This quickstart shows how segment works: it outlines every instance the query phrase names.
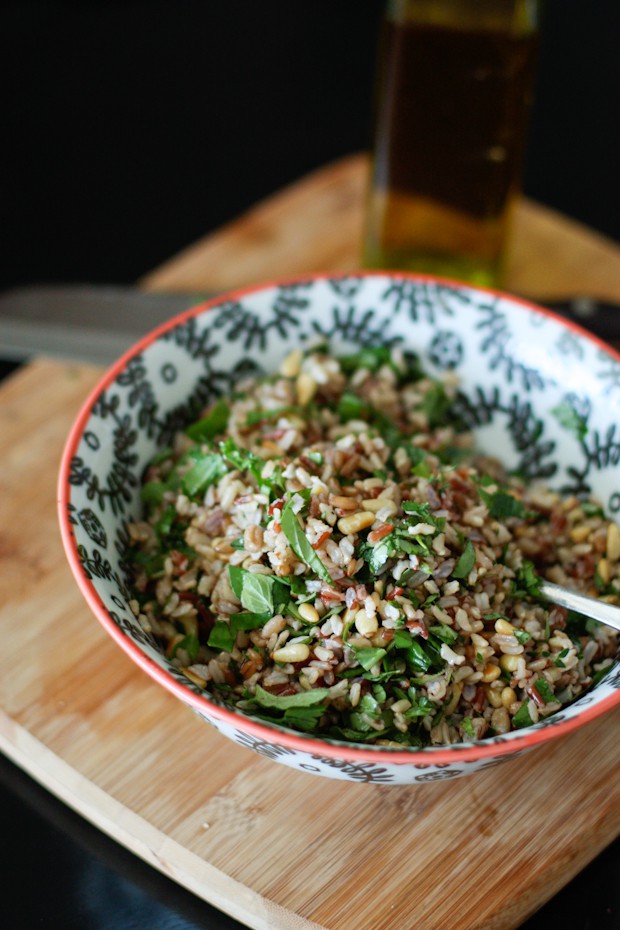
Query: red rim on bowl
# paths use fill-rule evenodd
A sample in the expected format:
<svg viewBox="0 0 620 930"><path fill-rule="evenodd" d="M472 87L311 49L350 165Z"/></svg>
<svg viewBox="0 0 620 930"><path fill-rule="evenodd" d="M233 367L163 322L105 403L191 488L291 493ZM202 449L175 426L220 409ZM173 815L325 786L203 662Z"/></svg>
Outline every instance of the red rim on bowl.
<svg viewBox="0 0 620 930"><path fill-rule="evenodd" d="M150 658L116 625L90 580L86 577L79 559L69 512L71 486L69 480L71 463L96 400L118 377L130 359L144 351L165 332L221 303L275 287L314 281L367 277L387 277L421 283L430 282L489 294L550 317L567 329L594 344L620 363L620 354L602 340L578 325L545 308L503 292L448 279L394 271L361 271L343 274L320 273L288 277L238 289L196 305L176 315L147 334L122 355L106 372L87 397L72 427L62 455L58 485L58 514L63 545L74 577L88 605L106 631L135 663L159 684L195 710L209 715L264 741L306 753L355 762L376 763L383 755L385 763L424 767L434 764L466 763L523 751L574 731L620 704L620 689L574 716L546 726L535 725L505 735L503 742L480 741L451 747L431 746L418 749L399 749L381 746L371 747L309 735L261 722L211 700L208 694L199 695L184 685Z"/></svg>

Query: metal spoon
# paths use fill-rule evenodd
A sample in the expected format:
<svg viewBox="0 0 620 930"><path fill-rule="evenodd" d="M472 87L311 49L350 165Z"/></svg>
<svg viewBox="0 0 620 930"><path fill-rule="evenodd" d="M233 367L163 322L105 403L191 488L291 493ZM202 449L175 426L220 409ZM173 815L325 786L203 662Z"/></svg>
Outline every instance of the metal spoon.
<svg viewBox="0 0 620 930"><path fill-rule="evenodd" d="M541 594L546 600L585 616L589 617L620 631L620 607L612 605L603 601L580 594L562 586L543 581L540 588Z"/></svg>

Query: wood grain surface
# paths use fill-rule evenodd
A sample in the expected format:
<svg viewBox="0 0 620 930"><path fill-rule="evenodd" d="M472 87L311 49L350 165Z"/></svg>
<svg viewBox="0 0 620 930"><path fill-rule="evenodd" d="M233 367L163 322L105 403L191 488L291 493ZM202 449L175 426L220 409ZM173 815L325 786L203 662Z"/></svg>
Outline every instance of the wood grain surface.
<svg viewBox="0 0 620 930"><path fill-rule="evenodd" d="M537 749L505 765L459 781L404 787L340 783L293 771L225 740L133 665L94 620L73 581L61 546L56 516L56 477L62 446L76 412L101 372L93 368L38 359L0 386L0 709L0 748L45 786L110 835L181 884L250 927L287 930L511 930L559 890L620 832L618 712L546 748ZM254 279L312 270L346 270L354 254L364 162L354 159L329 168L285 191L144 280L145 286L186 290L237 286ZM614 247L585 232L585 242L604 267L599 296L620 286L620 256ZM540 281L556 273L539 255ZM595 293L584 270L579 290ZM542 211L539 235L553 219Z"/></svg>
<svg viewBox="0 0 620 930"><path fill-rule="evenodd" d="M235 221L198 241L142 279L141 285L149 290L196 291L220 291L288 275L330 271L350 271L360 268L364 202L368 172L368 158L361 154L348 157L317 171L259 204ZM541 205L522 198L515 212L513 234L508 253L505 289L518 295L541 301L583 294L596 298L620 301L620 245Z"/></svg>

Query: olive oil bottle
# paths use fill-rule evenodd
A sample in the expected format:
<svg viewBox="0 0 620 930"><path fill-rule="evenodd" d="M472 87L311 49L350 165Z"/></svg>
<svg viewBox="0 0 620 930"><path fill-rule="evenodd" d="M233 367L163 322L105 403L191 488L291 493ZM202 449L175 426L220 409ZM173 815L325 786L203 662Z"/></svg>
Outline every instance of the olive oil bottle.
<svg viewBox="0 0 620 930"><path fill-rule="evenodd" d="M402 269L441 275L488 286L501 286L506 244L514 203L519 190L536 59L538 6L536 0L391 0L386 13L379 57L373 160L365 223L364 263L371 268Z"/></svg>

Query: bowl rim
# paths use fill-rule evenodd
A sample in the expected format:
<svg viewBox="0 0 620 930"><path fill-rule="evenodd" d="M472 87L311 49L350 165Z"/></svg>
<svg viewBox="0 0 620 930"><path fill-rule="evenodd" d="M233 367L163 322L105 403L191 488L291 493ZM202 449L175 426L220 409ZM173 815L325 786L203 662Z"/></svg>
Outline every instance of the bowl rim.
<svg viewBox="0 0 620 930"><path fill-rule="evenodd" d="M459 762L470 763L524 751L574 731L604 714L620 703L620 688L596 703L588 705L576 716L537 728L536 724L507 734L503 741L480 740L446 746L399 748L363 744L318 737L259 720L213 700L208 691L198 694L159 665L113 621L102 599L84 573L77 552L73 530L68 516L71 497L70 466L95 401L118 377L129 361L153 344L165 333L191 318L200 316L224 302L278 287L355 278L385 278L443 285L490 295L511 302L530 312L542 313L593 344L620 363L620 352L578 324L532 301L501 290L434 275L379 269L364 269L347 272L310 272L306 274L287 275L234 289L192 305L146 333L107 368L82 403L72 425L62 452L57 485L57 507L62 543L74 578L89 607L105 630L135 664L157 683L201 715L207 715L263 742L308 754L353 762L394 764L425 768L435 765L443 766Z"/></svg>

